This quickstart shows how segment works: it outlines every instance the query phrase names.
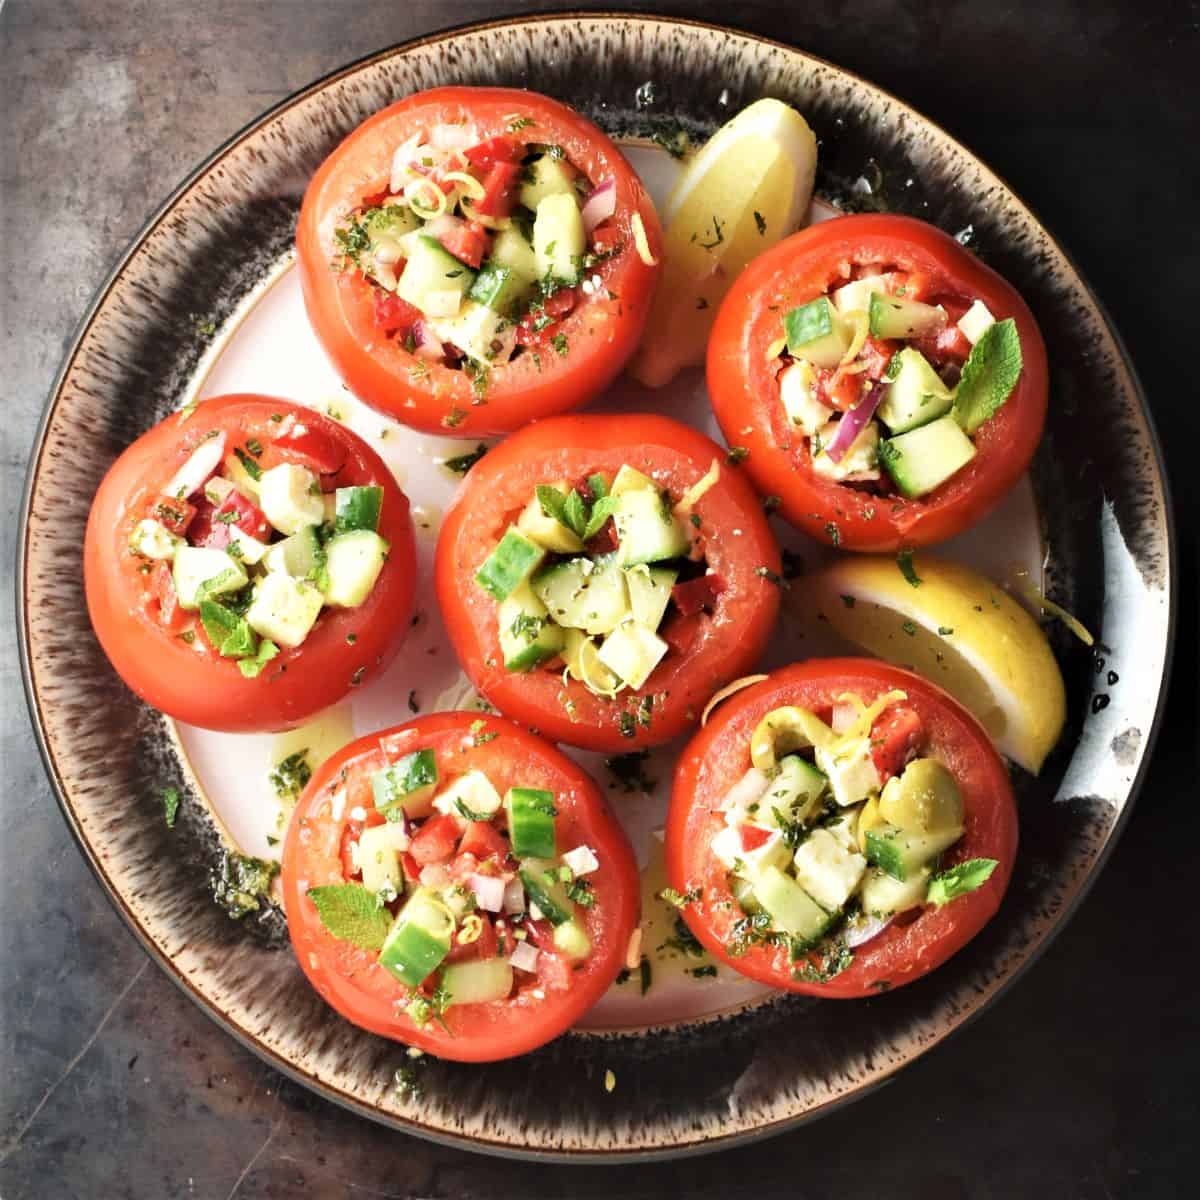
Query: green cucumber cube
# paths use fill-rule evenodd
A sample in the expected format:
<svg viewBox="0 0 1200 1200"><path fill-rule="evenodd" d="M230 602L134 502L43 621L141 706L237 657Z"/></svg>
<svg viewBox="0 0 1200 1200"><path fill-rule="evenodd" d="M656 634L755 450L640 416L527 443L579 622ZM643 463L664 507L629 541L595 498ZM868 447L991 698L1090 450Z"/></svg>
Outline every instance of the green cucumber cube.
<svg viewBox="0 0 1200 1200"><path fill-rule="evenodd" d="M247 573L239 563L222 550L209 547L195 547L181 545L177 548L173 564L173 582L179 604L184 610L197 611L202 598L228 594L241 590L248 581Z"/></svg>
<svg viewBox="0 0 1200 1200"><path fill-rule="evenodd" d="M651 566L639 564L624 569L625 579L633 621L641 627L654 631L658 629L671 598L671 594L679 572L672 568Z"/></svg>
<svg viewBox="0 0 1200 1200"><path fill-rule="evenodd" d="M545 550L514 526L510 526L495 548L481 566L476 575L476 582L497 600L503 600L521 584L525 582L533 571L540 565L545 556Z"/></svg>
<svg viewBox="0 0 1200 1200"><path fill-rule="evenodd" d="M384 490L379 486L358 486L337 489L335 495L335 532L339 534L359 530L377 531Z"/></svg>
<svg viewBox="0 0 1200 1200"><path fill-rule="evenodd" d="M546 789L510 788L504 797L504 806L507 812L512 854L522 858L529 857L541 859L552 859L557 852L556 845L554 794Z"/></svg>
<svg viewBox="0 0 1200 1200"><path fill-rule="evenodd" d="M492 259L483 264L468 293L468 298L504 316L510 315L517 306L530 296L533 289L532 281L512 268L499 265Z"/></svg>
<svg viewBox="0 0 1200 1200"><path fill-rule="evenodd" d="M494 236L489 259L489 264L498 268L512 271L514 275L531 287L538 278L537 264L532 245L515 224L506 229L500 231ZM536 204L530 210L536 212Z"/></svg>
<svg viewBox="0 0 1200 1200"><path fill-rule="evenodd" d="M868 861L896 880L904 882L956 842L962 835L962 829L950 829L927 834L907 833L892 825L884 823L871 828L866 835L866 856Z"/></svg>
<svg viewBox="0 0 1200 1200"><path fill-rule="evenodd" d="M432 810L432 800L439 778L435 753L430 748L408 754L371 776L375 808L390 820L402 813L409 818L418 819L429 815Z"/></svg>
<svg viewBox="0 0 1200 1200"><path fill-rule="evenodd" d="M521 584L501 602L497 615L500 645L506 669L515 672L527 672L561 653L564 643L564 631L550 619L546 608L527 584Z"/></svg>
<svg viewBox="0 0 1200 1200"><path fill-rule="evenodd" d="M571 920L574 912L574 905L567 895L564 885L558 877L558 868L554 862L531 857L521 863L518 874L531 902L538 908L544 917L557 927Z"/></svg>
<svg viewBox="0 0 1200 1200"><path fill-rule="evenodd" d="M560 195L569 196L574 201L576 191L573 171L560 159L545 154L532 160L525 169L525 177L519 192L519 203L536 214L541 203L547 196Z"/></svg>
<svg viewBox="0 0 1200 1200"><path fill-rule="evenodd" d="M548 195L538 202L533 231L533 245L540 278L549 277L563 283L574 284L579 276L579 262L586 249L586 238L579 206L573 192Z"/></svg>
<svg viewBox="0 0 1200 1200"><path fill-rule="evenodd" d="M334 536L325 546L328 585L325 591L325 601L333 607L356 608L367 600L382 570L387 557L389 544L372 530L360 529Z"/></svg>
<svg viewBox="0 0 1200 1200"><path fill-rule="evenodd" d="M670 647L652 631L627 621L606 637L598 652L598 660L632 689L637 690L644 685Z"/></svg>
<svg viewBox="0 0 1200 1200"><path fill-rule="evenodd" d="M686 556L690 548L690 536L672 512L665 496L656 489L638 489L620 492L613 517L619 544L618 559L620 565L629 566Z"/></svg>
<svg viewBox="0 0 1200 1200"><path fill-rule="evenodd" d="M270 571L279 572L297 578L306 578L318 568L321 547L315 526L306 526L298 532L270 546L263 557L263 564Z"/></svg>
<svg viewBox="0 0 1200 1200"><path fill-rule="evenodd" d="M325 507L318 479L314 473L296 464L284 463L264 471L259 482L259 504L269 523L277 530L286 535L294 534L304 527L323 524L325 517Z"/></svg>
<svg viewBox="0 0 1200 1200"><path fill-rule="evenodd" d="M753 879L753 890L758 902L769 915L774 928L787 934L804 945L815 943L829 928L834 918L804 891L802 887L774 865L767 867Z"/></svg>
<svg viewBox="0 0 1200 1200"><path fill-rule="evenodd" d="M369 891L376 894L397 895L403 893L403 875L395 842L396 825L386 824L365 829L360 835L357 845L356 860L362 876L362 884Z"/></svg>
<svg viewBox="0 0 1200 1200"><path fill-rule="evenodd" d="M580 921L573 918L555 927L553 935L554 947L568 959L577 961L586 958L591 952L592 945L590 937Z"/></svg>
<svg viewBox="0 0 1200 1200"><path fill-rule="evenodd" d="M883 918L924 904L931 872L928 867L922 867L913 872L907 880L901 881L873 866L865 874L860 891L860 897L863 911L869 916Z"/></svg>
<svg viewBox="0 0 1200 1200"><path fill-rule="evenodd" d="M540 498L535 494L522 511L517 522L518 530L547 550L567 554L582 551L583 543L573 531L543 509ZM567 484L562 480L548 486L566 497L568 493Z"/></svg>
<svg viewBox="0 0 1200 1200"><path fill-rule="evenodd" d="M311 583L278 573L269 573L256 584L252 602L246 614L246 621L259 635L287 648L294 648L304 641L320 614L324 601L321 591Z"/></svg>
<svg viewBox="0 0 1200 1200"><path fill-rule="evenodd" d="M441 979L441 985L449 996L448 1007L492 1002L504 999L511 993L513 982L513 970L507 958L494 958L449 964L444 970Z"/></svg>
<svg viewBox="0 0 1200 1200"><path fill-rule="evenodd" d="M934 491L974 458L977 449L950 414L911 430L880 442L879 458L903 495L909 498L919 498Z"/></svg>
<svg viewBox="0 0 1200 1200"><path fill-rule="evenodd" d="M871 292L869 306L869 330L872 336L887 339L903 339L923 337L936 332L946 325L947 315L942 307Z"/></svg>
<svg viewBox="0 0 1200 1200"><path fill-rule="evenodd" d="M580 557L553 564L536 574L532 580L533 592L559 627L584 629L590 635L608 634L624 621L629 614L629 602L624 575L612 555L606 555L594 561Z"/></svg>
<svg viewBox="0 0 1200 1200"><path fill-rule="evenodd" d="M783 318L789 353L794 357L824 368L835 368L851 344L852 329L841 317L828 298L823 296L790 311Z"/></svg>
<svg viewBox="0 0 1200 1200"><path fill-rule="evenodd" d="M420 234L406 240L408 256L396 288L396 295L430 315L452 316L471 287L476 273L454 257L436 239ZM448 297L455 292L459 298L450 311L430 312L430 296Z"/></svg>
<svg viewBox="0 0 1200 1200"><path fill-rule="evenodd" d="M894 372L886 394L877 411L878 418L896 435L926 424L948 413L953 403L953 394L919 351L911 347L905 347L899 351L889 369L889 374Z"/></svg>

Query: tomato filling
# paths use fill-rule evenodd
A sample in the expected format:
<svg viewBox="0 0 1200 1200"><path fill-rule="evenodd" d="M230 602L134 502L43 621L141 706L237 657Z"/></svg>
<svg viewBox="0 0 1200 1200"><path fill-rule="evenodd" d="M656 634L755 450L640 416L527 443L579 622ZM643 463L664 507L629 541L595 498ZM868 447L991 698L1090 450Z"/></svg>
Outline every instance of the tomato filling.
<svg viewBox="0 0 1200 1200"><path fill-rule="evenodd" d="M353 210L336 231L338 269L360 273L374 288L376 327L422 361L468 371L482 396L490 370L525 354L570 354L562 318L604 289L596 268L623 248L614 224L615 181L590 181L557 144L529 145L510 135L479 139L471 124L422 129L394 151L388 187Z"/></svg>
<svg viewBox="0 0 1200 1200"><path fill-rule="evenodd" d="M749 768L728 792L719 810L724 823L709 843L709 851L720 863L742 915L733 925L726 950L736 958L755 945L784 945L790 952L793 979L824 983L850 965L855 947L869 942L892 923L914 920L925 906L946 904L984 884L997 864L993 859L973 859L941 872L939 859L960 841L966 829L962 791L950 767L928 753L926 732L920 716L899 690L885 693L868 706L856 695L845 693L830 714L788 706L770 711L755 727L748 746Z"/></svg>
<svg viewBox="0 0 1200 1200"><path fill-rule="evenodd" d="M330 608L357 608L369 598L387 557L388 543L377 533L384 491L379 485L336 487L336 477L347 457L346 447L321 430L280 413L270 434L262 439L214 429L203 433L171 480L146 503L129 536L129 548L144 579L144 606L163 626L187 642L236 661L245 677L257 676L282 649L300 647Z"/></svg>
<svg viewBox="0 0 1200 1200"><path fill-rule="evenodd" d="M790 432L796 463L823 480L881 496L900 494L912 500L929 495L975 458L974 433L1005 403L1017 384L1022 364L1020 342L1014 320L997 321L981 300L938 290L927 275L882 264L844 264L821 296L784 314L780 338L769 352L778 359L777 378L783 419Z"/></svg>
<svg viewBox="0 0 1200 1200"><path fill-rule="evenodd" d="M538 485L477 572L475 583L497 601L498 636L506 670L515 672L551 669L564 672L599 696L612 697L627 689L639 691L668 653L686 653L726 587L722 578L709 570L688 512L704 490L700 484L677 502L647 476L624 464L615 474L596 473L574 485L562 480ZM681 638L678 622L691 621L692 639ZM701 484L716 482L716 467Z"/></svg>
<svg viewBox="0 0 1200 1200"><path fill-rule="evenodd" d="M450 1006L499 1002L527 992L536 1001L548 991L568 990L593 951L583 912L596 902L589 876L601 866L596 854L587 844L561 849L554 792L511 786L502 798L484 771L455 769L454 756L422 748L393 758L368 776L352 776L340 795L351 808L339 845L343 883L309 890L323 924L334 937L378 952L378 963L407 989L406 1014L420 1029L442 1017ZM380 914L370 921L352 924L343 919L348 908Z"/></svg>

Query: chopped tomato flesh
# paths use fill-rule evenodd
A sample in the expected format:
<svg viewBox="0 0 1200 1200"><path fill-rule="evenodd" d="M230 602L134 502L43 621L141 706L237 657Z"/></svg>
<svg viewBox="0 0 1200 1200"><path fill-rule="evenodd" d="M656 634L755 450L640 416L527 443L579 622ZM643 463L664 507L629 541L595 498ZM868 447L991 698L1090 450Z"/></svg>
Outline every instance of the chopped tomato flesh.
<svg viewBox="0 0 1200 1200"><path fill-rule="evenodd" d="M454 224L438 234L438 240L445 250L460 261L474 268L478 268L489 247L490 235L484 227L476 222L463 222Z"/></svg>
<svg viewBox="0 0 1200 1200"><path fill-rule="evenodd" d="M458 843L460 833L459 821L449 814L439 814L430 818L424 823L411 842L409 853L422 866L434 863L443 862L451 857Z"/></svg>
<svg viewBox="0 0 1200 1200"><path fill-rule="evenodd" d="M672 650L681 655L685 655L691 652L700 634L704 617L699 612L688 615L676 612L669 615L659 630L659 634Z"/></svg>
<svg viewBox="0 0 1200 1200"><path fill-rule="evenodd" d="M150 504L148 516L160 522L168 531L177 536L184 536L196 512L196 508L187 501L161 494Z"/></svg>
<svg viewBox="0 0 1200 1200"><path fill-rule="evenodd" d="M469 823L459 845L460 854L473 854L480 863L494 857L502 864L508 855L509 844L497 829L490 822L474 821Z"/></svg>
<svg viewBox="0 0 1200 1200"><path fill-rule="evenodd" d="M460 941L464 929L460 929L446 958L446 962L457 962L489 959L498 956L498 937L493 918L489 914L477 911L474 915L481 921L479 935L473 940L465 942Z"/></svg>
<svg viewBox="0 0 1200 1200"><path fill-rule="evenodd" d="M214 524L225 526L227 539L230 527L236 528L249 536L261 541L269 540L272 532L272 527L260 508L247 497L235 489L229 492L217 508L213 516Z"/></svg>
<svg viewBox="0 0 1200 1200"><path fill-rule="evenodd" d="M621 244L619 231L615 225L606 222L598 226L592 233L591 248L593 253L599 256L609 255L615 252Z"/></svg>
<svg viewBox="0 0 1200 1200"><path fill-rule="evenodd" d="M336 474L346 461L346 449L344 444L320 430L299 422L289 430L274 440L264 455L264 469L277 461L296 461L321 475Z"/></svg>
<svg viewBox="0 0 1200 1200"><path fill-rule="evenodd" d="M166 628L173 631L179 628L185 623L186 613L179 607L177 595L174 587L172 570L168 564L160 561L154 569L151 580L153 593L158 605L158 617L161 624Z"/></svg>
<svg viewBox="0 0 1200 1200"><path fill-rule="evenodd" d="M476 214L493 217L506 217L511 213L517 202L521 169L520 164L511 162L497 162L490 167L482 182L485 194L470 205Z"/></svg>
<svg viewBox="0 0 1200 1200"><path fill-rule="evenodd" d="M524 147L517 139L501 135L489 138L463 151L464 156L472 166L486 170L498 163L513 163L518 162L524 152Z"/></svg>
<svg viewBox="0 0 1200 1200"><path fill-rule="evenodd" d="M395 295L378 288L374 295L374 313L376 326L388 335L397 334L404 336L411 332L415 325L423 316L418 308Z"/></svg>

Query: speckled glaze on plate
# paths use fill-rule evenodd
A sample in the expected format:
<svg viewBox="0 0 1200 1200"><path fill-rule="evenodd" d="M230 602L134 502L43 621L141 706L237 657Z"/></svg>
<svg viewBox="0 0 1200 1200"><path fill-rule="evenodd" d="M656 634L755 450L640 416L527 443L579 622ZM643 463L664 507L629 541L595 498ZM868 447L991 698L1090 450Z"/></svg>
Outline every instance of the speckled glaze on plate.
<svg viewBox="0 0 1200 1200"><path fill-rule="evenodd" d="M961 146L895 98L835 67L777 43L701 24L594 13L492 23L425 38L360 62L298 93L235 137L172 194L113 272L85 317L50 397L32 459L19 550L18 618L28 697L49 772L71 829L115 905L157 961L217 1022L272 1064L324 1095L402 1130L487 1152L571 1160L643 1158L712 1150L788 1128L873 1089L978 1012L1033 959L1086 891L1124 822L1153 741L1169 659L1174 607L1172 532L1161 461L1141 393L1117 337L1069 260L1014 194ZM771 94L796 104L823 140L818 188L827 197L918 214L961 236L1025 294L1045 333L1052 361L1051 415L1034 476L1049 547L1053 595L1099 634L1097 653L1055 633L1071 704L1067 733L1040 778L1018 777L1022 845L1012 885L999 915L972 944L934 974L903 990L854 1004L788 998L676 1029L611 1036L573 1034L526 1058L482 1068L421 1061L419 1102L392 1085L404 1050L336 1019L309 988L271 923L233 924L207 898L215 833L196 804L172 833L164 827L158 788L187 778L165 723L121 686L90 632L82 593L81 546L89 504L102 475L123 446L177 405L208 349L208 339L288 250L304 184L342 135L384 104L414 90L447 83L526 85L574 104L614 134L664 134L680 125L700 136L752 99Z"/></svg>

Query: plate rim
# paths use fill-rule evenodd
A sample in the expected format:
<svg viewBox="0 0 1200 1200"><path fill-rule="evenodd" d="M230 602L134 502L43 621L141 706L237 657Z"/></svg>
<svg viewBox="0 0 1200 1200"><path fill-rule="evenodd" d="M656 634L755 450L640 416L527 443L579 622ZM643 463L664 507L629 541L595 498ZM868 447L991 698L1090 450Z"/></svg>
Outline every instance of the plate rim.
<svg viewBox="0 0 1200 1200"><path fill-rule="evenodd" d="M757 1142L805 1125L879 1090L915 1062L938 1049L992 1007L1035 964L1078 912L1124 833L1157 748L1172 681L1178 614L1178 546L1174 505L1161 440L1145 391L1122 334L1073 256L1016 189L957 137L899 96L850 69L797 46L736 26L687 17L605 9L561 9L542 13L509 15L448 25L368 53L335 68L288 94L241 126L184 175L136 231L95 290L70 337L46 395L30 448L17 516L15 601L18 657L26 705L41 760L58 808L104 895L141 947L166 975L216 1026L291 1081L364 1118L436 1144L514 1160L571 1164L652 1162L708 1154ZM1089 871L1046 934L981 1004L909 1057L848 1092L801 1112L766 1122L752 1129L647 1149L545 1149L494 1142L468 1134L453 1134L386 1112L300 1070L266 1044L244 1033L177 970L173 960L151 939L124 902L76 820L50 751L34 685L27 605L29 524L35 481L40 473L48 429L65 381L100 308L141 246L196 182L246 138L307 97L374 64L464 35L514 27L558 24L576 20L673 26L738 37L819 65L888 100L972 160L984 174L991 177L1040 230L1071 271L1102 321L1128 377L1146 433L1162 495L1162 520L1165 539L1166 646L1160 680L1140 762L1128 788L1128 795Z"/></svg>

